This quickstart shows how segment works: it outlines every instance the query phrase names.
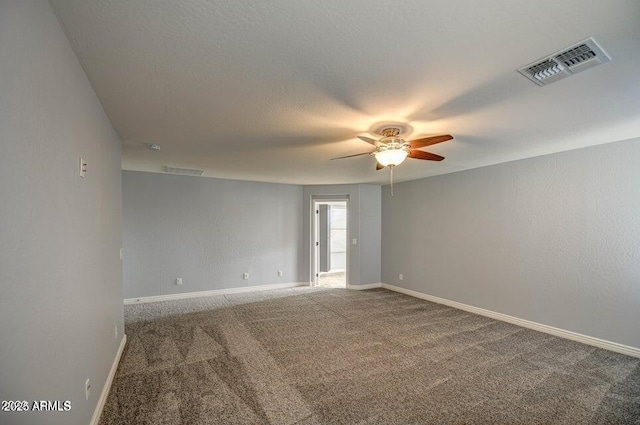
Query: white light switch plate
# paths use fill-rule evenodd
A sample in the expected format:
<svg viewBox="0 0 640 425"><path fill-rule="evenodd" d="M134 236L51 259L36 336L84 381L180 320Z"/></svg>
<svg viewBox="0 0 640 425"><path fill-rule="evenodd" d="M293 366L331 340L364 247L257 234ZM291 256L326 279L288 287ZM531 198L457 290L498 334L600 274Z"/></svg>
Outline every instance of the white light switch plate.
<svg viewBox="0 0 640 425"><path fill-rule="evenodd" d="M87 163L85 159L84 158L80 158L79 163L79 175L82 179L83 178L86 176L87 168Z"/></svg>

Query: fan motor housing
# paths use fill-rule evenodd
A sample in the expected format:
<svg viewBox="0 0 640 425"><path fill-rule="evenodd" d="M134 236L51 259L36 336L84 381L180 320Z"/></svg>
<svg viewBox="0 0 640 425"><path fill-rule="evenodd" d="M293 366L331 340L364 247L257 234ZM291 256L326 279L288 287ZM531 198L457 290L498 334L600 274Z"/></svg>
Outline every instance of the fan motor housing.
<svg viewBox="0 0 640 425"><path fill-rule="evenodd" d="M369 129L370 133L378 135L384 138L385 134L384 133L386 129L394 128L398 130L397 136L403 138L408 137L413 131L413 127L406 123L401 122L387 121L379 122L373 125Z"/></svg>

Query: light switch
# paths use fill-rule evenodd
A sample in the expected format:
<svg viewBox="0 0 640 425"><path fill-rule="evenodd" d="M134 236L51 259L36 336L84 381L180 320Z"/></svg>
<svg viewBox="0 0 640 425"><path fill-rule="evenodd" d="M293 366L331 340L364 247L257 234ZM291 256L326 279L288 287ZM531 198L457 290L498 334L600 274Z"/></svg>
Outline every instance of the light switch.
<svg viewBox="0 0 640 425"><path fill-rule="evenodd" d="M352 245L357 245L357 240L358 239L354 238L352 240Z"/></svg>
<svg viewBox="0 0 640 425"><path fill-rule="evenodd" d="M87 163L85 159L84 158L80 158L79 163L79 176L82 178L84 178L86 174L87 170Z"/></svg>

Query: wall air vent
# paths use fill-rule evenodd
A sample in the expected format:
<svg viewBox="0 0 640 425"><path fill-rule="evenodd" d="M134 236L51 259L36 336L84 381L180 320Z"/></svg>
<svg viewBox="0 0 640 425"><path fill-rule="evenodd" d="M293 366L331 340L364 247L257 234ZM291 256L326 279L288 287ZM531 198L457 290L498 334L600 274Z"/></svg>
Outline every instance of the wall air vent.
<svg viewBox="0 0 640 425"><path fill-rule="evenodd" d="M196 176L200 176L203 174L204 170L193 169L179 168L164 166L164 171L167 173L183 175Z"/></svg>
<svg viewBox="0 0 640 425"><path fill-rule="evenodd" d="M574 45L553 54L547 57L519 69L520 73L539 86L543 86L555 81L562 79L600 64L605 63L611 60L610 56L601 48L593 38L589 38Z"/></svg>

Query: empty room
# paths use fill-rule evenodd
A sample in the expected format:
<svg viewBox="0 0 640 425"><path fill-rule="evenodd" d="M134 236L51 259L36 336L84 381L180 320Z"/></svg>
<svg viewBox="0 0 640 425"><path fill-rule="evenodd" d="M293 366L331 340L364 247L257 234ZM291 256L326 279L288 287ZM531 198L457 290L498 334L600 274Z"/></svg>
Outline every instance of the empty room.
<svg viewBox="0 0 640 425"><path fill-rule="evenodd" d="M413 0L270 0L0 0L0 402L0 425L415 424L640 424L640 3L636 0L477 1Z"/></svg>

